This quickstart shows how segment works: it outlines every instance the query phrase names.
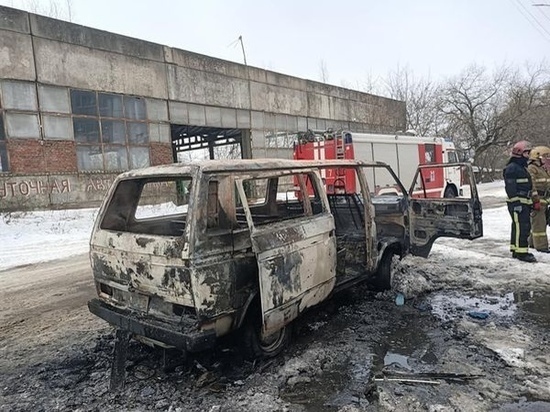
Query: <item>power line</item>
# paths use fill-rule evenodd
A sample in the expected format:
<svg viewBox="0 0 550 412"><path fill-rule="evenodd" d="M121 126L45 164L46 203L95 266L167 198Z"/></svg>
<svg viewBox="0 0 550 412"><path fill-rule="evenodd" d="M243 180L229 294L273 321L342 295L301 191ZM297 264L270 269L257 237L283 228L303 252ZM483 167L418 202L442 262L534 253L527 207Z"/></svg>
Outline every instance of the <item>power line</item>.
<svg viewBox="0 0 550 412"><path fill-rule="evenodd" d="M546 32L542 30L536 25L533 22L529 17L517 4L514 0L509 0L512 5L516 8L533 28L538 31L541 36L546 40L550 42L550 38L544 33Z"/></svg>
<svg viewBox="0 0 550 412"><path fill-rule="evenodd" d="M543 16L549 21L550 21L550 17L548 16L544 10L545 5L546 6L550 7L550 4L548 3L532 3L532 7L533 6L537 7L538 12Z"/></svg>
<svg viewBox="0 0 550 412"><path fill-rule="evenodd" d="M548 31L540 21L531 13L529 9L525 7L525 6L520 0L516 0L516 1L525 11L544 31L549 37L550 35L550 31Z"/></svg>

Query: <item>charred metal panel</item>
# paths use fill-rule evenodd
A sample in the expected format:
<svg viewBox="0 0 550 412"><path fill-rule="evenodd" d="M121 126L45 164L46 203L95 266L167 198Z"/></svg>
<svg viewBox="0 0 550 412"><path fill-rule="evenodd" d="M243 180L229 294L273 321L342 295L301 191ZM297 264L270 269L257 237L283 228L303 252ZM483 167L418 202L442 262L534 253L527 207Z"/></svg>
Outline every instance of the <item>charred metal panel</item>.
<svg viewBox="0 0 550 412"><path fill-rule="evenodd" d="M182 239L175 239L166 237L144 236L137 236L131 233L117 233L99 230L95 232L92 239L91 254L92 265L95 280L99 282L112 282L115 289L117 284L131 292L147 296L154 295L164 297L169 302L181 305L190 306L194 305L191 289L189 269L185 267L184 262L181 256L184 243Z"/></svg>
<svg viewBox="0 0 550 412"><path fill-rule="evenodd" d="M322 214L311 218L284 221L255 228L252 233L252 242L257 255L260 280L260 291L263 316L264 333L268 335L291 321L303 310L324 300L331 292L335 283L336 251L336 239L334 235L334 222L331 215Z"/></svg>
<svg viewBox="0 0 550 412"><path fill-rule="evenodd" d="M434 241L439 237L452 237L473 240L483 235L481 219L481 209L477 207L475 199L453 199L411 199L409 216L411 228L410 234L411 238L411 253L424 257L428 256Z"/></svg>
<svg viewBox="0 0 550 412"><path fill-rule="evenodd" d="M214 319L222 315L231 313L235 310L233 306L235 292L234 271L234 263L230 255L221 255L207 260L195 261L190 268L192 284L192 289L198 318L200 322Z"/></svg>
<svg viewBox="0 0 550 412"><path fill-rule="evenodd" d="M338 236L336 240L338 250L337 269L337 283L342 283L350 277L353 277L364 274L367 270L366 263L366 240L364 235L360 233L356 234L349 234Z"/></svg>

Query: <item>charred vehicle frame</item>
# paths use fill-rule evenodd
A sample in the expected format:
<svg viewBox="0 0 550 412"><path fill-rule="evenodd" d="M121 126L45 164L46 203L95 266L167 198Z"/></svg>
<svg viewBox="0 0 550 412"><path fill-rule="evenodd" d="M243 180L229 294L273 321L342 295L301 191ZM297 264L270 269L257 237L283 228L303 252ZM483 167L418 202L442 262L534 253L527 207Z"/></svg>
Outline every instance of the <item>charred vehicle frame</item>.
<svg viewBox="0 0 550 412"><path fill-rule="evenodd" d="M212 347L219 337L237 331L248 356L267 357L277 355L288 342L291 322L308 308L324 301L337 291L366 280L377 288L389 288L391 279L391 266L395 256L402 257L409 253L427 257L435 238L442 236L472 239L482 236L481 208L471 168L468 164L439 165L462 168L469 190L470 198L434 199L419 195L426 179L426 170L420 167L408 193L390 167L384 163L347 160L319 161L299 161L272 159L213 161L158 166L124 173L113 184L99 212L92 234L90 256L98 297L88 303L90 311L118 328L148 344L194 352ZM352 194L334 187L328 191L324 184L326 173L342 173L354 170L358 189Z"/></svg>

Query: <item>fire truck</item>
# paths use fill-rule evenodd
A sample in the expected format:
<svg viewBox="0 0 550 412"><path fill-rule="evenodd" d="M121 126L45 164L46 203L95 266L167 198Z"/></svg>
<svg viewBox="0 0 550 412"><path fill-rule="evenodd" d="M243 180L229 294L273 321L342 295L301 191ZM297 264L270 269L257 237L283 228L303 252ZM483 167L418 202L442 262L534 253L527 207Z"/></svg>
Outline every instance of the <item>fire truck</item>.
<svg viewBox="0 0 550 412"><path fill-rule="evenodd" d="M328 132L316 132L310 131L299 136L294 148L294 159L298 160L347 159L354 159L368 161L379 161L389 164L402 182L411 182L419 165L440 164L451 164L458 163L458 155L452 142L440 137L426 137L411 135L399 135L357 133L346 131ZM456 167L445 167L423 168L420 182L415 182L412 195L416 197L450 198L462 195L462 177L461 168L458 164ZM355 193L357 183L354 176L345 170L333 170L327 169L323 178L325 182L327 193ZM372 175L368 179L371 187L375 189L377 194L391 193L392 188L384 181L384 177Z"/></svg>

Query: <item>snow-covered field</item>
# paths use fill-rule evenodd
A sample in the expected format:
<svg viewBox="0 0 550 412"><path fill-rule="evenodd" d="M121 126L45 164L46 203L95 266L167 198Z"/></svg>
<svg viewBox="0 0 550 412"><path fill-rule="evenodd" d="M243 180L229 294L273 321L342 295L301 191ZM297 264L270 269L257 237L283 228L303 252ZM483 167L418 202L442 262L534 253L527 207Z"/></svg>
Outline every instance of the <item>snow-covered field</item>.
<svg viewBox="0 0 550 412"><path fill-rule="evenodd" d="M97 209L78 209L76 210L41 211L32 212L0 214L0 270L6 269L17 266L59 259L87 252L91 232Z"/></svg>
<svg viewBox="0 0 550 412"><path fill-rule="evenodd" d="M22 213L0 214L0 270L22 265L63 258L87 252L89 239L97 209L77 209L77 210L43 211ZM478 185L480 196L485 207L483 214L484 228L484 238L473 242L450 239L438 239L433 249L433 254L447 260L467 261L481 259L488 265L491 260L509 256L508 247L510 224L510 218L504 203L505 195L502 181ZM540 260L550 263L550 256L537 256ZM491 208L486 205L498 206Z"/></svg>

